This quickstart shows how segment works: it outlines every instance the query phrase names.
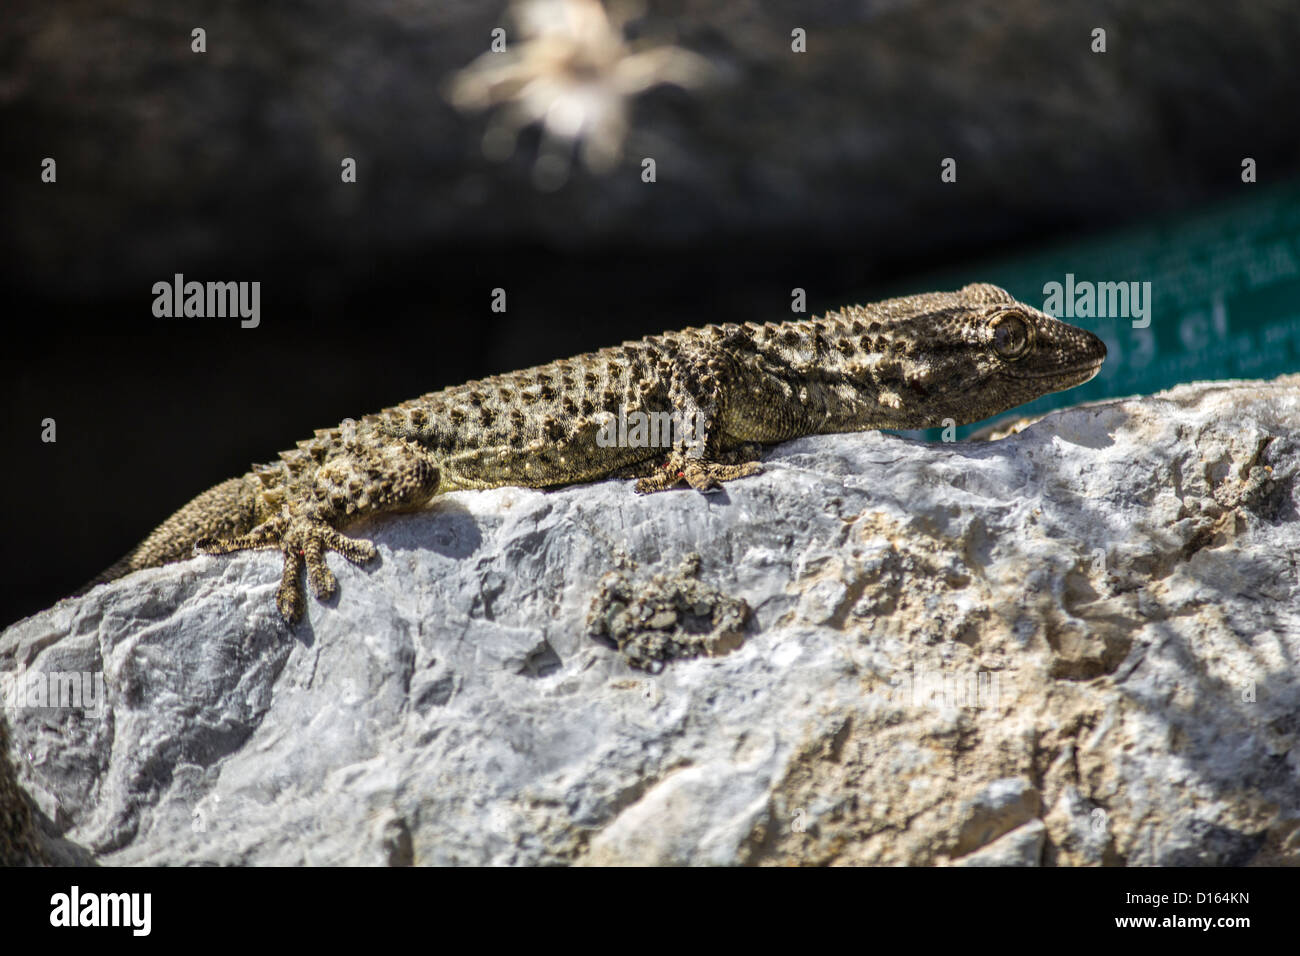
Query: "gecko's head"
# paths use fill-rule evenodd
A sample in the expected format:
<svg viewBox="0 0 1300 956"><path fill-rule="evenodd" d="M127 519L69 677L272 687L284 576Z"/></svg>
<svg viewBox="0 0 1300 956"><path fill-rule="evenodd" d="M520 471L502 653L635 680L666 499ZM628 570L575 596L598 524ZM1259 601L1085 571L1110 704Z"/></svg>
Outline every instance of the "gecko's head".
<svg viewBox="0 0 1300 956"><path fill-rule="evenodd" d="M1102 340L1092 333L1059 320L1016 300L1004 291L993 286L968 286L963 292L987 289L992 300L983 310L984 326L981 337L999 377L1010 383L1024 383L1032 397L1082 384L1095 376L1106 358L1107 350ZM991 294L1000 293L1000 301Z"/></svg>
<svg viewBox="0 0 1300 956"><path fill-rule="evenodd" d="M865 325L863 345L871 353L861 373L873 383L888 411L882 419L901 424L884 427L930 427L950 419L961 425L995 416L1040 396L1084 383L1097 373L1107 353L1104 343L1091 333L1058 320L1019 301L1003 289L989 284L973 284L956 291L901 298L880 303L868 313L846 310L842 317L850 333Z"/></svg>
<svg viewBox="0 0 1300 956"><path fill-rule="evenodd" d="M973 347L973 360L966 370L979 384L968 393L984 397L975 420L995 415L1046 394L1080 385L1096 376L1107 354L1106 346L1095 334L1061 321L1019 301L998 286L975 283L954 293L962 301L969 323L961 336Z"/></svg>

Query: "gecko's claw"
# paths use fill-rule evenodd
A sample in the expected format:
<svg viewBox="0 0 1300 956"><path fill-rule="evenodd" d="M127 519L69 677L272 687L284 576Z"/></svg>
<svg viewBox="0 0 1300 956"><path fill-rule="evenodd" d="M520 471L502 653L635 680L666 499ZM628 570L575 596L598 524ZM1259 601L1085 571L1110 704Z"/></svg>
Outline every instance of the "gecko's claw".
<svg viewBox="0 0 1300 956"><path fill-rule="evenodd" d="M316 599L327 600L337 591L337 580L326 564L325 552L335 551L351 562L358 565L373 559L378 554L375 546L367 540L346 537L320 518L280 515L242 535L224 540L202 539L194 545L197 552L209 554L224 554L247 549L279 549L284 555L283 573L276 597L277 607L282 617L291 624L301 618L304 608L301 580L305 568L308 586Z"/></svg>

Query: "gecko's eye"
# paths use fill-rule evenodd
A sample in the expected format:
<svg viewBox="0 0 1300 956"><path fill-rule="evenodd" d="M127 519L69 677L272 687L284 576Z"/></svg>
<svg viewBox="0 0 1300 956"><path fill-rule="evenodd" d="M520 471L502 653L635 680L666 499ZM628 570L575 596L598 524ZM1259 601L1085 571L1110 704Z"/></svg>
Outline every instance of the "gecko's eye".
<svg viewBox="0 0 1300 956"><path fill-rule="evenodd" d="M1008 361L1015 361L1025 356L1030 350L1032 343L1032 334L1031 327L1019 313L1009 312L1002 314L995 319L993 325L993 347L999 356Z"/></svg>

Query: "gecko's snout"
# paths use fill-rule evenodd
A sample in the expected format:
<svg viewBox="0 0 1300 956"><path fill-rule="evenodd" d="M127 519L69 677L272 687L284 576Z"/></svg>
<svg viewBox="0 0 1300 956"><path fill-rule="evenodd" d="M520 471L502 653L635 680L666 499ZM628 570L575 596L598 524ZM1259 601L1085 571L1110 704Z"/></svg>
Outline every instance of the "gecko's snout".
<svg viewBox="0 0 1300 956"><path fill-rule="evenodd" d="M1097 374L1102 366L1107 356L1107 348L1103 340L1094 334L1085 330L1077 329L1082 339L1082 356L1079 364L1081 373L1086 372L1086 376L1080 380L1080 384L1089 380Z"/></svg>
<svg viewBox="0 0 1300 956"><path fill-rule="evenodd" d="M1088 382L1098 374L1107 356L1107 349L1103 340L1091 332L1072 326L1064 325L1068 332L1056 347L1056 366L1061 379L1060 388L1074 387Z"/></svg>

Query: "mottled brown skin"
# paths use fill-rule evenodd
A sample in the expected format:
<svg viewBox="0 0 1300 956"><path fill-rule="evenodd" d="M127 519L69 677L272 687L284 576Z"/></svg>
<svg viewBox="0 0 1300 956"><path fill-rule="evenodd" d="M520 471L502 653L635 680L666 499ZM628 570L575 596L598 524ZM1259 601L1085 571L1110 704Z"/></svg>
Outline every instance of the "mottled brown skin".
<svg viewBox="0 0 1300 956"><path fill-rule="evenodd" d="M910 296L784 323L714 325L671 332L546 365L448 388L316 434L280 459L208 490L181 509L93 583L202 553L218 554L253 548L280 549L285 559L277 605L284 618L295 621L303 611L300 579L305 568L312 593L327 598L337 587L323 557L330 549L359 565L376 555L371 542L346 537L337 529L370 514L418 508L439 492L510 485L545 488L611 477L635 477L641 493L685 486L704 491L759 471L758 447L809 434L969 423L995 415L1042 395L1079 384L1095 375L1106 355L1100 339L1019 302L996 286L976 284L954 292ZM666 411L703 424L703 435L670 448L604 447L596 440L606 413L616 415Z"/></svg>

